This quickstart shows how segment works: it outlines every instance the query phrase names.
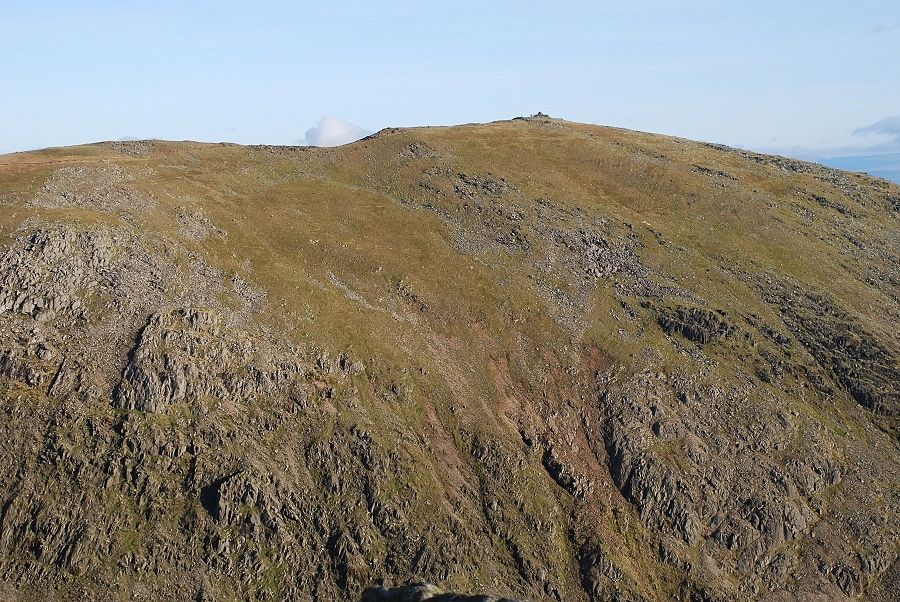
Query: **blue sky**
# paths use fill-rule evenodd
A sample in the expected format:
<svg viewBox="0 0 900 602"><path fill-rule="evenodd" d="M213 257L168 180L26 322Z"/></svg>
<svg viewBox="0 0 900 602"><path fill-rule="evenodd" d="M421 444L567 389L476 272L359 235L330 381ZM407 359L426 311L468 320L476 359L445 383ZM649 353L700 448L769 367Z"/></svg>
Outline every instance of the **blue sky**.
<svg viewBox="0 0 900 602"><path fill-rule="evenodd" d="M331 142L381 127L486 121L541 111L567 119L626 127L814 158L896 155L900 165L900 104L900 1L660 2L413 1L375 2L217 1L2 0L0 10L0 152L123 138L154 138L261 143Z"/></svg>

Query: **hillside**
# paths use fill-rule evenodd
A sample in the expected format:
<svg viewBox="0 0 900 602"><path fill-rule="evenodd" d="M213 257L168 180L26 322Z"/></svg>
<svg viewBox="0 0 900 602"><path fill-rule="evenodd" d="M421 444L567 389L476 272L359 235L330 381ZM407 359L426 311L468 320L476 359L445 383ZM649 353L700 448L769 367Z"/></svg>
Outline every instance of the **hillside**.
<svg viewBox="0 0 900 602"><path fill-rule="evenodd" d="M900 186L867 176L681 139L535 117L483 125L389 130L335 149L149 141L105 143L0 156L0 598L17 600L206 600L357 599L368 586L427 581L449 590L544 600L795 600L890 599L900 587Z"/></svg>

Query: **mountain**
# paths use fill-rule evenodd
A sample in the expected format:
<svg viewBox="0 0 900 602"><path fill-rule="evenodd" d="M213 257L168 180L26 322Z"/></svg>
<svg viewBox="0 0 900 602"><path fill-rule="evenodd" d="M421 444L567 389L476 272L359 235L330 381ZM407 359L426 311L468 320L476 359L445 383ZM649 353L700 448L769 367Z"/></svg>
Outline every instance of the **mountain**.
<svg viewBox="0 0 900 602"><path fill-rule="evenodd" d="M821 162L840 169L863 172L889 180L895 183L900 183L900 152L887 152L879 154L856 155L829 157L822 158Z"/></svg>
<svg viewBox="0 0 900 602"><path fill-rule="evenodd" d="M13 600L299 600L358 599L367 588L428 582L443 590L541 600L797 600L892 599L900 586L900 422L900 186L808 163L674 138L538 117L480 125L389 130L335 149L150 141L105 143L0 156L0 597Z"/></svg>

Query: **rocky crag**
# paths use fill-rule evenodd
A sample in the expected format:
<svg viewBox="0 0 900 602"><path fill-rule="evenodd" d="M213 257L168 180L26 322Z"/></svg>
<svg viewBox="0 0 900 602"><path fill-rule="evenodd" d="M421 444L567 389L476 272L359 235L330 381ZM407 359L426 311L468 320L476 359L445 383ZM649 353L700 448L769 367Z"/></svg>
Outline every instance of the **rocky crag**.
<svg viewBox="0 0 900 602"><path fill-rule="evenodd" d="M900 187L879 179L725 147L538 117L483 125L390 130L337 150L157 142L108 143L3 156L0 164L0 597L13 600L151 599L236 600L418 599L649 600L890 600L900 588ZM489 593L496 598L444 594L444 590Z"/></svg>

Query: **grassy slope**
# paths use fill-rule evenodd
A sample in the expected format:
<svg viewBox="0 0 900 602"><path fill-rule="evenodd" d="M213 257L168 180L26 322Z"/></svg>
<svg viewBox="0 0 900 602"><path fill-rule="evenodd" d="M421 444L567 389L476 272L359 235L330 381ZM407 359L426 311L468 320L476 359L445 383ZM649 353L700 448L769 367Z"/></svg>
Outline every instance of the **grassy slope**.
<svg viewBox="0 0 900 602"><path fill-rule="evenodd" d="M897 286L875 286L865 281L872 264L891 271L890 259L865 257L842 236L848 231L888 249L897 244L898 218L883 205L862 204L815 177L749 161L736 154L685 140L554 120L517 120L483 125L395 130L337 149L276 149L192 143L156 142L147 156L126 156L110 143L0 156L0 235L5 243L28 215L51 221L126 224L124 215L77 208L23 207L21 200L38 194L53 171L63 166L115 163L135 177L127 186L154 196L155 207L129 212L132 225L155 239L180 239L177 211L201 212L225 235L184 242L209 263L266 291L268 304L256 320L295 344L349 353L372 365L372 379L407 387L417 403L404 406L401 415L387 415L375 393L361 395L369 420L387 434L392 423L444 429L459 448L459 426L518 445L518 429L541 396L551 406L580 391L542 389L536 383L583 361L583 350L596 345L625 365L636 365L648 345L659 349L664 366L677 354L648 317L640 328L620 323L611 281L600 281L583 308L576 308L583 327L574 330L558 320L546 298L532 283L533 267L523 257L489 245L474 253L461 253L454 245L456 229L437 214L401 201L422 198L422 173L429 168L502 178L514 184L522 204L548 197L558 208L600 216L619 227L628 222L643 244L643 264L669 275L677 285L733 315L759 314L769 323L781 323L771 307L734 273L775 270L828 293L875 332L896 340ZM878 195L900 195L897 186L846 173L846 180ZM816 203L811 193L841 201L854 215L840 213ZM404 154L413 142L430 148L429 156L417 158ZM860 408L844 401L828 412L860 414ZM402 288L427 306L424 312L397 291ZM462 202L447 190L441 201L448 206ZM814 211L818 218L810 224L800 216L801 210ZM606 516L599 521L615 532L617 518ZM695 168L709 166L728 175L710 175ZM660 586L641 576L649 594Z"/></svg>

